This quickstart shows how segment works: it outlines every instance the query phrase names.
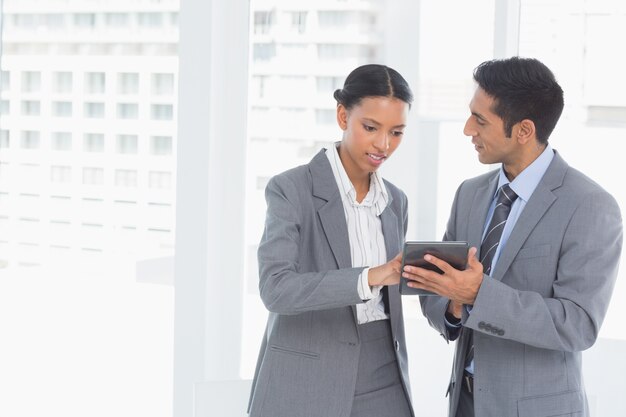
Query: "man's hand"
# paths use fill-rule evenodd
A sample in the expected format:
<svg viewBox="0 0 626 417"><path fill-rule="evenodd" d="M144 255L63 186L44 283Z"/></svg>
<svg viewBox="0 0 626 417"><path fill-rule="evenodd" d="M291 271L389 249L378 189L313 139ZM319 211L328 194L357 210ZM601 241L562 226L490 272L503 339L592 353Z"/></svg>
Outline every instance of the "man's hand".
<svg viewBox="0 0 626 417"><path fill-rule="evenodd" d="M409 287L422 289L430 291L447 298L452 301L450 304L453 309L451 312L455 317L460 317L460 304L473 305L475 300L483 278L483 266L476 258L477 249L473 247L468 251L467 268L462 271L456 269L444 261L428 254L424 258L427 262L431 263L443 271L443 274L417 267L406 265L402 274L402 276L411 280L408 285Z"/></svg>
<svg viewBox="0 0 626 417"><path fill-rule="evenodd" d="M368 274L368 283L370 286L391 285L399 284L401 271L402 259L402 253L399 253L398 255L388 262L377 267L370 268Z"/></svg>

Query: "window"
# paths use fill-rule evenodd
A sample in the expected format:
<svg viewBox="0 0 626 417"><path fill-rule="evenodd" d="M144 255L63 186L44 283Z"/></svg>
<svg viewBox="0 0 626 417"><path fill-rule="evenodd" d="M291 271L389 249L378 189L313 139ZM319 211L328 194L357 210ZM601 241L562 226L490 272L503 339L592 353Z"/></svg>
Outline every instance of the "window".
<svg viewBox="0 0 626 417"><path fill-rule="evenodd" d="M137 177L137 170L117 169L115 171L115 185L121 187L137 187L138 180Z"/></svg>
<svg viewBox="0 0 626 417"><path fill-rule="evenodd" d="M269 77L262 75L254 75L251 79L251 83L250 87L251 95L252 97L261 98L265 98L266 85Z"/></svg>
<svg viewBox="0 0 626 417"><path fill-rule="evenodd" d="M0 149L5 149L10 147L10 132L7 130L0 130Z"/></svg>
<svg viewBox="0 0 626 417"><path fill-rule="evenodd" d="M138 13L138 23L140 27L156 28L162 26L163 18L163 13Z"/></svg>
<svg viewBox="0 0 626 417"><path fill-rule="evenodd" d="M47 14L43 16L44 24L47 30L53 29L56 30L62 29L65 24L65 19L66 15L58 13L51 14Z"/></svg>
<svg viewBox="0 0 626 417"><path fill-rule="evenodd" d="M52 103L52 115L58 117L72 117L72 102L64 101L56 101Z"/></svg>
<svg viewBox="0 0 626 417"><path fill-rule="evenodd" d="M86 93L95 94L101 94L105 92L105 73L101 72L89 72L85 73L84 80L84 88Z"/></svg>
<svg viewBox="0 0 626 417"><path fill-rule="evenodd" d="M83 150L87 152L104 152L104 135L99 133L85 133L83 139Z"/></svg>
<svg viewBox="0 0 626 417"><path fill-rule="evenodd" d="M172 175L170 172L158 171L149 171L149 187L155 189L171 189Z"/></svg>
<svg viewBox="0 0 626 417"><path fill-rule="evenodd" d="M127 13L105 13L105 21L107 26L113 28L123 28L128 26L129 16Z"/></svg>
<svg viewBox="0 0 626 417"><path fill-rule="evenodd" d="M21 110L22 115L29 116L39 116L41 112L40 103L39 101L29 100L25 100L21 102Z"/></svg>
<svg viewBox="0 0 626 417"><path fill-rule="evenodd" d="M268 61L276 56L276 45L273 43L256 43L253 47L253 57L254 61Z"/></svg>
<svg viewBox="0 0 626 417"><path fill-rule="evenodd" d="M0 91L8 91L10 90L11 80L11 73L8 71L1 71L0 74L0 78L1 86Z"/></svg>
<svg viewBox="0 0 626 417"><path fill-rule="evenodd" d="M256 11L254 14L254 34L268 34L274 24L275 16L273 12L269 11Z"/></svg>
<svg viewBox="0 0 626 417"><path fill-rule="evenodd" d="M173 105L167 104L152 104L151 107L151 118L154 120L172 120L173 116Z"/></svg>
<svg viewBox="0 0 626 417"><path fill-rule="evenodd" d="M104 185L104 168L88 167L83 167L83 184L88 185Z"/></svg>
<svg viewBox="0 0 626 417"><path fill-rule="evenodd" d="M165 73L157 73L152 75L152 93L156 95L172 95L174 91L174 75Z"/></svg>
<svg viewBox="0 0 626 417"><path fill-rule="evenodd" d="M72 168L69 166L64 166L52 165L50 168L50 178L51 182L56 183L62 183L66 184L71 183L72 177Z"/></svg>
<svg viewBox="0 0 626 417"><path fill-rule="evenodd" d="M71 72L54 72L53 75L53 91L57 93L70 93L73 89L73 76Z"/></svg>
<svg viewBox="0 0 626 417"><path fill-rule="evenodd" d="M171 26L175 27L179 26L178 25L179 14L176 12L171 12L173 13L169 13L169 22Z"/></svg>
<svg viewBox="0 0 626 417"><path fill-rule="evenodd" d="M10 101L8 100L4 100L4 99L0 101L0 115L9 115L10 113Z"/></svg>
<svg viewBox="0 0 626 417"><path fill-rule="evenodd" d="M123 154L137 154L138 148L138 139L137 135L117 135L117 141L116 148L118 153Z"/></svg>
<svg viewBox="0 0 626 417"><path fill-rule="evenodd" d="M24 93L39 92L41 88L41 73L32 71L26 71L22 72L21 79L21 91Z"/></svg>
<svg viewBox="0 0 626 417"><path fill-rule="evenodd" d="M318 11L318 22L320 30L331 29L335 29L339 28L344 27L349 23L350 17L349 12L341 11Z"/></svg>
<svg viewBox="0 0 626 417"><path fill-rule="evenodd" d="M40 142L40 132L36 131L22 131L21 136L21 142L20 147L23 149L35 149L39 148Z"/></svg>
<svg viewBox="0 0 626 417"><path fill-rule="evenodd" d="M139 91L139 73L119 73L118 76L118 94L137 94Z"/></svg>
<svg viewBox="0 0 626 417"><path fill-rule="evenodd" d="M96 15L93 13L78 13L74 15L74 25L79 28L84 29L94 29L96 22Z"/></svg>
<svg viewBox="0 0 626 417"><path fill-rule="evenodd" d="M117 103L117 117L120 119L138 119L139 108L138 104L134 103Z"/></svg>
<svg viewBox="0 0 626 417"><path fill-rule="evenodd" d="M72 149L72 134L69 132L53 132L51 135L51 149L57 151L68 151Z"/></svg>
<svg viewBox="0 0 626 417"><path fill-rule="evenodd" d="M294 31L300 34L304 33L306 30L306 22L307 12L290 12L291 22L291 26Z"/></svg>
<svg viewBox="0 0 626 417"><path fill-rule="evenodd" d="M172 155L172 137L168 136L152 136L150 139L150 153L153 155Z"/></svg>
<svg viewBox="0 0 626 417"><path fill-rule="evenodd" d="M104 118L105 114L105 107L104 103L86 102L84 105L84 116L88 118Z"/></svg>

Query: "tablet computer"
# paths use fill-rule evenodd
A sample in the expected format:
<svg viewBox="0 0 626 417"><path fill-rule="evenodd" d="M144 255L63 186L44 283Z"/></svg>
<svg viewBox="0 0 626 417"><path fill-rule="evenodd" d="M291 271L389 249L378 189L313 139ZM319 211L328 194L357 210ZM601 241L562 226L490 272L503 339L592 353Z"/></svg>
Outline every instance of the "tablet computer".
<svg viewBox="0 0 626 417"><path fill-rule="evenodd" d="M402 261L402 269L407 265L417 266L426 269L441 273L440 269L423 259L427 253L445 261L455 268L461 270L465 270L468 253L468 243L459 241L445 241L441 242L435 241L406 241L404 247ZM407 285L410 280L401 276L399 291L402 295L437 295L433 293L422 289L412 288Z"/></svg>

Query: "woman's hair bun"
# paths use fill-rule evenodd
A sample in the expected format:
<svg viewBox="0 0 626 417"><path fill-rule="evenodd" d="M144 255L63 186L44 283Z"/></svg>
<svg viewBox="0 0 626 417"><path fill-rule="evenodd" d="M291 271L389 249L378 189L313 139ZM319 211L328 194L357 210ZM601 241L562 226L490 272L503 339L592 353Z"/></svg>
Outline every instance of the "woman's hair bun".
<svg viewBox="0 0 626 417"><path fill-rule="evenodd" d="M337 89L333 94L333 96L339 105L344 103L344 97L343 90L341 89Z"/></svg>

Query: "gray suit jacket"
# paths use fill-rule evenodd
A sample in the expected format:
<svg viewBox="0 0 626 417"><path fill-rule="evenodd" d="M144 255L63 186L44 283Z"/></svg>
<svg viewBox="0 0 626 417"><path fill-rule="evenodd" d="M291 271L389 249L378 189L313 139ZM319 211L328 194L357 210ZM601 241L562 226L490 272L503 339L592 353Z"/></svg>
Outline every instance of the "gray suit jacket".
<svg viewBox="0 0 626 417"><path fill-rule="evenodd" d="M450 398L449 416L455 416L460 390L469 332L474 331L475 384L474 396L476 417L497 417L589 416L588 407L581 374L581 352L594 344L609 304L617 273L623 237L620 209L613 197L584 175L572 168L556 153L552 162L518 220L496 265L492 278L485 276L471 313L462 318L463 325L457 344L449 390ZM444 239L468 241L470 245L479 248L489 206L497 186L498 170L463 182L457 191ZM422 310L432 326L448 340L459 336L448 331L443 320L448 300L441 297L421 297Z"/></svg>
<svg viewBox="0 0 626 417"><path fill-rule="evenodd" d="M357 291L357 279L364 267L352 268L348 233L342 201L330 164L322 149L309 164L292 169L272 178L266 188L267 212L265 229L258 251L261 298L270 313L257 364L248 411L252 417L349 417L354 395L360 348L355 305L362 302ZM390 199L387 208L380 215L388 259L393 258L401 249L407 225L407 200L402 191L385 181ZM407 396L410 402L407 360L400 294L396 285L387 288L390 319L396 354Z"/></svg>

